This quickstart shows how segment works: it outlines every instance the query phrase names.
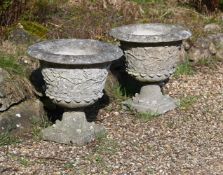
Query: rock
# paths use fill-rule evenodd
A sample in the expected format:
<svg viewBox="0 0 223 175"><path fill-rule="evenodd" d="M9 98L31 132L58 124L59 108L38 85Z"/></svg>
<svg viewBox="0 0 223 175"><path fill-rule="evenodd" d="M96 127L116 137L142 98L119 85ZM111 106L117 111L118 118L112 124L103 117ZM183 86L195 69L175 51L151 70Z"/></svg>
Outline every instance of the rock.
<svg viewBox="0 0 223 175"><path fill-rule="evenodd" d="M97 125L93 122L87 122L84 112L66 112L63 114L63 118L61 121L57 120L56 122L57 123L52 126L47 128L42 131L44 141L45 140L53 141L55 142L67 144L73 144L78 145L80 146L90 142L95 139L97 134L104 133L105 131L104 127L100 125Z"/></svg>
<svg viewBox="0 0 223 175"><path fill-rule="evenodd" d="M205 38L203 37L198 39L190 49L188 53L189 55L189 60L190 60L196 63L197 62L200 60L204 59L208 59L212 57L213 56L215 56L221 59L223 58L223 33L219 33L217 34L213 34L209 35Z"/></svg>
<svg viewBox="0 0 223 175"><path fill-rule="evenodd" d="M25 132L32 131L33 125L38 122L40 122L44 119L45 115L45 113L42 102L36 99L30 99L32 100L28 100L10 108L10 109L5 112L1 112L0 115L0 133L5 132L10 132L16 135L20 135L24 133Z"/></svg>
<svg viewBox="0 0 223 175"><path fill-rule="evenodd" d="M32 89L32 87L28 80L24 78L14 76L10 76L10 74L6 71L4 69L0 68L0 111L4 111L8 109L9 107L22 101L33 96Z"/></svg>
<svg viewBox="0 0 223 175"><path fill-rule="evenodd" d="M219 48L223 48L223 33L219 33L217 34L213 34L208 36L207 38L213 42L216 47L216 48L221 49Z"/></svg>
<svg viewBox="0 0 223 175"><path fill-rule="evenodd" d="M31 35L25 30L22 28L17 28L13 30L9 33L9 35L8 40L14 43L19 44L28 44L33 43L39 40L35 37Z"/></svg>
<svg viewBox="0 0 223 175"><path fill-rule="evenodd" d="M205 49L197 47L193 47L190 49L189 56L189 60L195 62L195 63L199 61L200 60L210 58L212 54L210 53L208 49Z"/></svg>
<svg viewBox="0 0 223 175"><path fill-rule="evenodd" d="M183 44L182 44L185 50L188 51L189 50L191 46L187 41L183 41Z"/></svg>
<svg viewBox="0 0 223 175"><path fill-rule="evenodd" d="M218 24L213 23L205 25L204 30L205 32L210 33L214 33L222 31L221 30L221 28Z"/></svg>
<svg viewBox="0 0 223 175"><path fill-rule="evenodd" d="M209 48L208 48L211 54L214 55L218 52L217 51L215 45L212 43L210 43Z"/></svg>
<svg viewBox="0 0 223 175"><path fill-rule="evenodd" d="M217 58L223 61L223 50L222 49L218 51L216 55Z"/></svg>

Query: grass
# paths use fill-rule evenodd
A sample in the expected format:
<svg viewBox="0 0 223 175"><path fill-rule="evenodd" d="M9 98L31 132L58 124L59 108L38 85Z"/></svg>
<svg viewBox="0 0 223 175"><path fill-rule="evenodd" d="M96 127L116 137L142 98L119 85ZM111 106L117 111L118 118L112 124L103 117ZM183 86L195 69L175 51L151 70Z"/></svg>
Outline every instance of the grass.
<svg viewBox="0 0 223 175"><path fill-rule="evenodd" d="M132 115L137 119L145 123L149 122L150 121L158 116L159 116L159 114L155 112L138 112L134 109L132 108L130 104L127 103L129 102L125 103L125 105Z"/></svg>
<svg viewBox="0 0 223 175"><path fill-rule="evenodd" d="M209 57L211 58L204 59L200 59L196 64L196 66L203 66L208 67L212 69L216 68L216 67L219 62L220 60L221 62L221 59L216 57Z"/></svg>
<svg viewBox="0 0 223 175"><path fill-rule="evenodd" d="M15 56L2 53L1 51L0 54L0 68L2 68L6 70L11 73L15 73L19 75L23 75L24 77L25 73L25 69L22 65L18 63L15 57Z"/></svg>
<svg viewBox="0 0 223 175"><path fill-rule="evenodd" d="M97 153L98 154L105 154L103 153L113 154L117 151L119 146L118 147L118 143L115 140L107 138L107 135L103 133L101 133L97 135L96 138L98 142L98 145L94 148L93 152Z"/></svg>
<svg viewBox="0 0 223 175"><path fill-rule="evenodd" d="M42 135L41 133L42 129L47 127L51 125L53 123L49 123L51 122L45 120L45 119L40 120L42 121L38 121L32 120L31 122L33 126L32 128L32 132L31 133L34 139L36 140L40 140L42 139ZM35 118L34 116L33 119Z"/></svg>
<svg viewBox="0 0 223 175"><path fill-rule="evenodd" d="M143 122L145 122L145 123L150 121L155 118L160 114L157 113L147 112L145 113L137 113L135 114L136 118Z"/></svg>
<svg viewBox="0 0 223 175"><path fill-rule="evenodd" d="M30 163L28 159L22 157L20 158L19 159L20 164L26 167L28 167L28 166Z"/></svg>
<svg viewBox="0 0 223 175"><path fill-rule="evenodd" d="M179 65L176 69L175 74L174 72L174 77L180 77L182 75L193 75L195 71L189 61L190 60L186 60L184 63Z"/></svg>
<svg viewBox="0 0 223 175"><path fill-rule="evenodd" d="M118 100L123 101L127 99L127 94L126 89L119 85L116 85L114 86L112 92L113 90L113 94L116 100Z"/></svg>
<svg viewBox="0 0 223 175"><path fill-rule="evenodd" d="M19 143L21 141L17 138L12 136L7 132L3 133L1 133L0 136L0 146L3 146L15 144Z"/></svg>
<svg viewBox="0 0 223 175"><path fill-rule="evenodd" d="M179 105L180 109L187 110L191 107L197 102L198 98L197 96L187 96L180 99L180 104Z"/></svg>
<svg viewBox="0 0 223 175"><path fill-rule="evenodd" d="M46 39L47 37L48 29L42 25L36 22L26 21L21 21L21 23L25 30L29 32L30 34L38 37L42 39Z"/></svg>
<svg viewBox="0 0 223 175"><path fill-rule="evenodd" d="M73 169L74 167L74 162L68 162L64 164L64 168L67 169Z"/></svg>
<svg viewBox="0 0 223 175"><path fill-rule="evenodd" d="M107 134L101 133L96 136L97 144L92 148L92 152L86 157L87 160L97 165L98 169L101 170L111 171L111 169L106 161L106 160L103 155L111 156L115 154L118 151L119 147L118 143L114 140L107 137Z"/></svg>

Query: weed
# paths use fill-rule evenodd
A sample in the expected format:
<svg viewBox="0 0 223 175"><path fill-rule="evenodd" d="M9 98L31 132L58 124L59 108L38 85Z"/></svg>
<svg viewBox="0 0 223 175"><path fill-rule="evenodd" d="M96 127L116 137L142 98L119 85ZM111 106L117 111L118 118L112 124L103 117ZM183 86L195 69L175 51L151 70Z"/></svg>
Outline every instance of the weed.
<svg viewBox="0 0 223 175"><path fill-rule="evenodd" d="M145 113L135 113L136 118L143 122L147 122L150 121L159 115L158 113L147 112Z"/></svg>
<svg viewBox="0 0 223 175"><path fill-rule="evenodd" d="M24 77L25 73L25 68L17 62L16 58L15 57L15 56L2 53L1 51L0 54L0 68L2 68L10 72L11 73L15 73L21 75L23 75Z"/></svg>
<svg viewBox="0 0 223 175"><path fill-rule="evenodd" d="M40 121L35 121L34 118L36 117L33 117L31 122L33 126L31 134L32 134L33 138L37 140L41 140L42 136L41 132L43 128L45 128L49 126L50 124L51 126L51 123L47 121L44 119L43 119Z"/></svg>
<svg viewBox="0 0 223 175"><path fill-rule="evenodd" d="M95 160L96 162L100 164L101 163L103 163L103 159L100 155L96 155Z"/></svg>
<svg viewBox="0 0 223 175"><path fill-rule="evenodd" d="M216 68L217 64L221 59L220 59L216 57L209 57L211 58L204 59L200 59L196 64L196 66L203 66L208 67L212 69Z"/></svg>
<svg viewBox="0 0 223 175"><path fill-rule="evenodd" d="M126 89L120 86L121 85L118 85L114 86L113 90L113 94L115 98L116 99L122 101L127 99L127 96Z"/></svg>
<svg viewBox="0 0 223 175"><path fill-rule="evenodd" d="M4 146L14 144L16 144L20 142L21 141L16 138L17 137L9 136L11 135L7 132L3 133L1 133L0 136L0 146Z"/></svg>
<svg viewBox="0 0 223 175"><path fill-rule="evenodd" d="M186 60L184 63L179 65L176 69L175 74L174 72L174 77L178 77L182 75L193 75L195 71L194 70L192 66L189 61L190 60Z"/></svg>
<svg viewBox="0 0 223 175"><path fill-rule="evenodd" d="M115 154L118 150L119 146L117 142L115 140L108 138L106 134L99 134L97 137L97 145L92 149L92 153L89 154L86 158L87 160L92 162L96 164L98 169L109 171L111 171L111 167L109 165L106 161L106 159L103 155L111 156Z"/></svg>
<svg viewBox="0 0 223 175"><path fill-rule="evenodd" d="M26 21L21 21L21 23L25 30L31 34L32 35L39 37L39 38L46 39L48 31L48 29L42 25L36 22Z"/></svg>
<svg viewBox="0 0 223 175"><path fill-rule="evenodd" d="M21 157L19 160L20 164L26 167L29 165L29 160L25 158Z"/></svg>
<svg viewBox="0 0 223 175"><path fill-rule="evenodd" d="M74 162L68 162L64 164L64 168L67 169L73 169L74 167Z"/></svg>
<svg viewBox="0 0 223 175"><path fill-rule="evenodd" d="M179 105L180 109L187 110L194 104L197 102L198 97L196 96L187 96L180 99L180 104Z"/></svg>
<svg viewBox="0 0 223 175"><path fill-rule="evenodd" d="M103 133L102 133L98 135L97 134L96 138L99 144L95 147L94 152L97 154L101 154L108 153L113 154L117 151L118 147L118 143L111 139L107 138L107 135Z"/></svg>

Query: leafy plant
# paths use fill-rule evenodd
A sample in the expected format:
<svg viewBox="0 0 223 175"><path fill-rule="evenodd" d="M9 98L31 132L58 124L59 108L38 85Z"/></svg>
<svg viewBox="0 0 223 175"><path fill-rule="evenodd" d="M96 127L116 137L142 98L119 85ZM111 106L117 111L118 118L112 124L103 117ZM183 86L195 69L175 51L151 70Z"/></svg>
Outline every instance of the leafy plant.
<svg viewBox="0 0 223 175"><path fill-rule="evenodd" d="M209 57L211 58L203 59L199 60L196 64L198 66L203 66L208 67L212 69L216 68L217 65L219 61L220 61L222 60L216 57Z"/></svg>
<svg viewBox="0 0 223 175"><path fill-rule="evenodd" d="M188 59L184 62L185 63L179 65L176 69L176 70L174 74L175 77L178 77L182 75L192 75L194 74L194 70Z"/></svg>
<svg viewBox="0 0 223 175"><path fill-rule="evenodd" d="M159 115L158 113L147 112L145 113L136 113L136 118L137 118L142 121L145 122L151 121L153 119Z"/></svg>
<svg viewBox="0 0 223 175"><path fill-rule="evenodd" d="M183 98L180 100L180 108L186 110L190 108L195 102L196 104L196 102L198 98L197 96L187 96Z"/></svg>
<svg viewBox="0 0 223 175"><path fill-rule="evenodd" d="M25 75L25 68L20 64L19 64L15 58L15 56L2 53L1 51L0 53L0 68L2 68L12 73L15 73L21 75Z"/></svg>
<svg viewBox="0 0 223 175"><path fill-rule="evenodd" d="M113 93L116 99L120 100L123 101L121 100L126 100L127 98L127 94L125 88L123 88L119 85L116 85L113 89L114 92Z"/></svg>
<svg viewBox="0 0 223 175"><path fill-rule="evenodd" d="M64 168L67 169L73 169L74 167L74 162L68 162L64 164Z"/></svg>
<svg viewBox="0 0 223 175"><path fill-rule="evenodd" d="M3 133L1 133L0 136L0 146L4 146L14 144L16 144L20 142L17 138L12 136L7 132Z"/></svg>
<svg viewBox="0 0 223 175"><path fill-rule="evenodd" d="M21 23L25 30L29 32L31 34L35 36L38 36L39 38L46 39L48 31L48 29L42 25L36 22L26 21L21 21Z"/></svg>
<svg viewBox="0 0 223 175"><path fill-rule="evenodd" d="M118 147L118 143L115 140L107 138L107 135L102 133L98 135L97 134L96 138L98 142L98 144L94 149L94 153L99 154L105 154L103 153L113 154L117 151L119 146Z"/></svg>
<svg viewBox="0 0 223 175"><path fill-rule="evenodd" d="M32 121L33 128L32 126L32 131L31 133L34 139L39 140L41 140L42 136L42 132L41 134L42 129L47 127L51 125L52 123L48 121L47 122L44 118L40 121L33 120L36 118L34 117L33 116L31 123Z"/></svg>
<svg viewBox="0 0 223 175"><path fill-rule="evenodd" d="M21 157L19 160L20 164L26 167L28 166L30 162L29 161L28 159Z"/></svg>

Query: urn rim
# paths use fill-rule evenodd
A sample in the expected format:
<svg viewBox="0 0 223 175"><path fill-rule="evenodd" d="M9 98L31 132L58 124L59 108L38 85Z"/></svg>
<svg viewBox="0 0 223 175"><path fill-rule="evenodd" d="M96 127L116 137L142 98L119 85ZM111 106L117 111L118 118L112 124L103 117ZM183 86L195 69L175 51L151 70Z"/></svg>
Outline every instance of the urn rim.
<svg viewBox="0 0 223 175"><path fill-rule="evenodd" d="M42 61L58 64L73 65L82 65L99 64L104 63L111 62L118 59L123 55L123 51L117 46L107 43L91 39L56 39L52 40L48 40L40 42L30 46L27 51L28 55L29 55L34 58L38 59Z"/></svg>
<svg viewBox="0 0 223 175"><path fill-rule="evenodd" d="M168 24L158 23L149 23L145 24L134 24L126 25L114 28L110 30L109 34L113 37L121 41L139 43L150 43L169 42L174 42L184 40L190 37L192 34L190 30L186 28L179 25Z"/></svg>

